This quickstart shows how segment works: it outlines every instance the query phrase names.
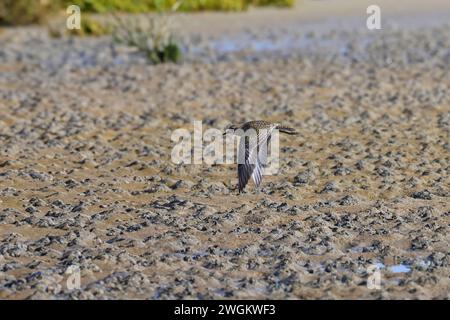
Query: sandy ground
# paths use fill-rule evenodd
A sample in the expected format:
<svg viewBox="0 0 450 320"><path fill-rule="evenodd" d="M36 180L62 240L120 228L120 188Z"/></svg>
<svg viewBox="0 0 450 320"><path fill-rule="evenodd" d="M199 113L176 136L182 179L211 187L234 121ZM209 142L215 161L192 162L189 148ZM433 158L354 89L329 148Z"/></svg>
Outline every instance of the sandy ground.
<svg viewBox="0 0 450 320"><path fill-rule="evenodd" d="M251 9L247 12L235 13L213 12L189 14L180 14L180 23L185 31L207 34L218 34L238 32L244 29L255 29L292 26L302 27L306 24L313 24L315 28L322 27L328 23L332 22L334 26L351 23L358 28L365 28L367 16L366 10L369 6L374 4L380 7L383 22L394 22L398 24L419 24L424 20L428 23L437 16L447 20L450 15L450 3L445 0L433 0L429 1L413 0L401 0L397 1L383 0L372 1L367 0L299 0L294 8L286 9L261 8Z"/></svg>
<svg viewBox="0 0 450 320"><path fill-rule="evenodd" d="M189 44L202 52L198 57L191 50L184 64L151 66L134 53L111 49L110 39L50 39L43 28L8 30L0 38L0 299L136 299L231 299L235 298L310 299L374 299L449 299L450 278L449 259L450 60L450 25L438 17L446 14L444 1L411 1L406 11L388 1L378 1L389 9L393 18L422 13L424 28L386 26L378 35L354 26L338 28L339 22L323 21L325 3L342 17L351 16L358 20L356 1L346 1L345 8L336 1L309 1L292 11L256 10L243 14L204 14L180 17L186 33L201 39ZM178 128L192 129L192 120L202 120L205 129L255 119L279 121L298 129L299 136L281 137L281 168L279 174L265 177L259 191L250 184L247 192L237 195L235 165L176 165L171 162L171 133ZM221 43L225 30L249 40L250 47L223 53L211 46L215 39ZM287 37L300 46L281 46L276 50L254 50L261 39L280 41ZM80 268L81 287L75 290L66 285L71 265ZM368 289L371 265L380 268L381 289ZM261 27L271 16L277 24ZM309 31L319 25L327 26L317 33ZM308 17L316 21L295 21Z"/></svg>

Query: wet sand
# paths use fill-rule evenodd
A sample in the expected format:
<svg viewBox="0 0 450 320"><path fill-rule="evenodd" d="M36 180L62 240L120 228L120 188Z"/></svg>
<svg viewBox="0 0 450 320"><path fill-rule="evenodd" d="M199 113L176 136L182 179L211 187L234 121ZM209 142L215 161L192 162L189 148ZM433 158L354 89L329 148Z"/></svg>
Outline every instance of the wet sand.
<svg viewBox="0 0 450 320"><path fill-rule="evenodd" d="M248 13L252 26L232 24L230 39L251 39L243 46L224 52L211 45L223 41L222 26L247 14L200 14L199 19L218 21L204 34L193 21L186 24L188 54L183 65L148 65L142 57L119 47L112 51L109 39L50 39L43 28L8 30L0 38L0 299L181 299L286 299L449 299L449 190L450 128L449 24L436 18L424 27L396 27L389 23L376 35L364 28L340 27L311 32L316 23L328 26L334 22L293 22L301 8L291 11L257 10ZM171 133L178 128L192 128L192 120L203 120L204 130L255 119L279 121L298 129L299 137L281 137L281 168L279 174L265 177L258 192L251 183L244 194L238 195L236 168L232 165L176 165L171 162ZM261 39L281 40L288 36L303 46L254 49ZM80 267L81 289L70 290L66 284L68 267ZM369 270L374 264L380 268L381 290L368 289ZM260 31L258 25L265 15L274 16L277 24ZM437 15L445 13L437 0L433 12Z"/></svg>

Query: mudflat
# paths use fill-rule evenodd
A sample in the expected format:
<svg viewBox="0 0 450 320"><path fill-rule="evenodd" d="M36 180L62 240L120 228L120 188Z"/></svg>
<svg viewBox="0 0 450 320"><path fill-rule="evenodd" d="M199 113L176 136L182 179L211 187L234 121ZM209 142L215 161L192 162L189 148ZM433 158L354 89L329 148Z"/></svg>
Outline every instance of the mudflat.
<svg viewBox="0 0 450 320"><path fill-rule="evenodd" d="M370 31L358 23L359 15L349 9L355 20L347 25L321 18L313 22L301 20L301 3L292 11L266 10L235 14L202 13L190 19L180 14L179 24L184 26L186 57L182 64L150 65L140 54L112 45L109 37L51 39L43 27L9 29L0 35L0 298L5 299L114 299L234 299L283 298L304 299L410 299L449 299L449 246L450 200L449 185L450 133L450 28L443 2L434 1L423 11L411 1L414 15L422 16L420 28L392 8L382 30ZM193 129L193 121L202 121L204 130L256 119L281 122L298 130L299 136L280 136L280 169L277 175L265 176L258 191L251 182L244 193L238 195L236 165L178 165L171 162L172 132L179 128ZM81 284L79 289L66 286L71 266L79 267ZM378 289L369 288L374 265L382 279ZM214 18L217 24L203 33L200 24ZM259 17L273 17L274 24L263 26ZM317 5L305 1L306 8Z"/></svg>

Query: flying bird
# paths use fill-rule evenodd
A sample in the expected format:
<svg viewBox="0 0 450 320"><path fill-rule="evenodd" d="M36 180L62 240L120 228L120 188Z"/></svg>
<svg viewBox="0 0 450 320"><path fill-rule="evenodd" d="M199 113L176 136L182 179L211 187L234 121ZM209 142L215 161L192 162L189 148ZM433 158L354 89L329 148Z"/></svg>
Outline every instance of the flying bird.
<svg viewBox="0 0 450 320"><path fill-rule="evenodd" d="M231 125L227 127L224 135L231 133L240 136L238 155L238 184L239 194L243 191L251 176L257 188L260 185L262 178L264 168L267 162L267 146L270 141L272 134L274 130L291 135L298 134L295 129L277 123L273 123L261 120L247 122L241 125Z"/></svg>

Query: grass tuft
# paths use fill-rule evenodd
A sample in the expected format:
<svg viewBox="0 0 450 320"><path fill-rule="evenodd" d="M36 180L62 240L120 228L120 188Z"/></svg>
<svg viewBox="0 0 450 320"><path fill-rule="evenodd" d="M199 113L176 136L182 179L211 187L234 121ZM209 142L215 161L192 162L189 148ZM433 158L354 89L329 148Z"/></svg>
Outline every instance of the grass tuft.
<svg viewBox="0 0 450 320"><path fill-rule="evenodd" d="M144 22L143 20L135 20L129 18L125 20L114 15L117 22L113 35L114 42L137 48L141 52L148 58L151 63L156 64L170 62L178 63L182 57L182 52L180 46L176 40L172 28L172 24L169 16L163 14L150 17Z"/></svg>

